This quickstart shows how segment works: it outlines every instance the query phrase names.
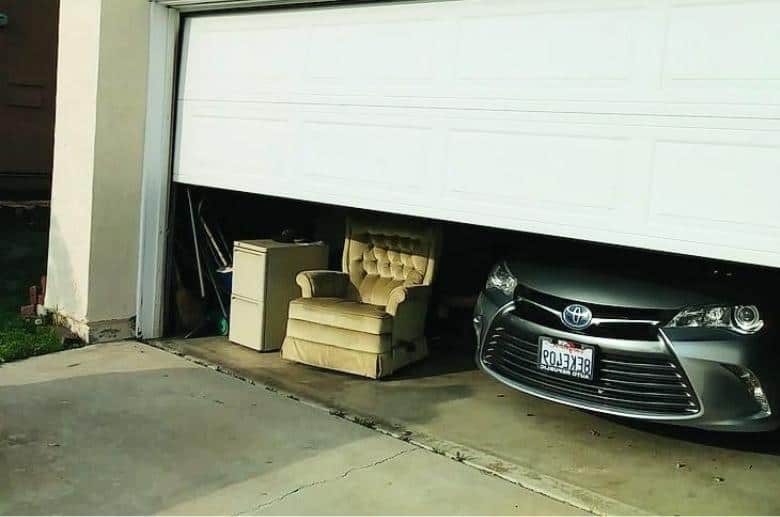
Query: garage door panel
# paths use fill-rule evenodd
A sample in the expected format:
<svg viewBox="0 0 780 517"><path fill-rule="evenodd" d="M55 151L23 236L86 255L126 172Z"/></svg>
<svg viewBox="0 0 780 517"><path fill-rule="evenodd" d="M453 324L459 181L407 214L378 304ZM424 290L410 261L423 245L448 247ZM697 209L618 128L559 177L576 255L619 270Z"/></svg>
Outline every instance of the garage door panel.
<svg viewBox="0 0 780 517"><path fill-rule="evenodd" d="M487 195L497 203L523 204L548 203L559 205L562 210L569 206L597 208L605 211L614 208L617 191L617 180L625 164L624 159L626 140L617 138L605 138L566 134L551 134L528 132L493 132L461 129L449 133L448 189L455 192ZM474 171L479 171L479 181L475 181ZM530 171L524 164L533 164Z"/></svg>
<svg viewBox="0 0 780 517"><path fill-rule="evenodd" d="M185 25L174 172L175 181L584 239L780 266L780 211L773 200L780 184L780 72L773 56L780 54L778 3L758 0L691 2L665 1L520 2L507 0L464 0L261 11L190 18ZM730 45L710 35L721 31L731 39ZM740 23L754 23L755 32Z"/></svg>
<svg viewBox="0 0 780 517"><path fill-rule="evenodd" d="M780 65L771 50L780 46L780 4L772 0L717 1L702 3L678 2L530 2L473 0L464 2L426 2L266 12L199 17L187 20L182 98L205 100L255 100L261 98L287 102L343 102L348 95L370 105L408 105L411 99L435 99L447 108L487 108L500 97L514 109L531 109L544 102L548 110L565 101L567 111L728 115L780 118Z"/></svg>
<svg viewBox="0 0 780 517"><path fill-rule="evenodd" d="M498 14L468 18L460 21L457 40L460 53L457 60L456 78L462 80L502 80L510 79L527 81L544 80L565 83L572 81L625 81L632 76L636 46L634 25L639 21L637 13L621 9L615 10L584 12L580 11L543 13L535 12L516 15Z"/></svg>
<svg viewBox="0 0 780 517"><path fill-rule="evenodd" d="M179 114L181 122L177 131L177 149L184 149L188 151L175 153L174 162L174 177L206 175L219 177L231 174L248 174L258 179L266 176L283 177L287 175L291 146L294 139L295 125L287 113L264 110L243 109L239 106L199 105L180 105ZM219 142L218 148L214 143Z"/></svg>
<svg viewBox="0 0 780 517"><path fill-rule="evenodd" d="M324 188L381 190L387 192L388 188L394 191L419 191L425 187L424 175L421 179L420 173L428 170L432 136L430 128L418 126L355 122L311 121L302 124L300 152L303 158L301 173L306 177L325 183Z"/></svg>
<svg viewBox="0 0 780 517"><path fill-rule="evenodd" d="M570 121L561 123L543 119L530 121L520 114L510 120L504 117L492 119L473 115L449 122L453 127L448 132L443 196L446 204L486 215L500 216L506 221L515 221L512 227L533 222L621 230L628 220L640 218L636 211L630 182L626 181L625 169L645 152L646 140L634 129L623 126Z"/></svg>
<svg viewBox="0 0 780 517"><path fill-rule="evenodd" d="M732 81L770 81L743 84L743 88L778 89L778 85L770 82L780 80L780 63L776 58L776 49L780 48L780 3L772 0L742 0L722 3L675 5L670 14L668 44L666 51L666 76L667 81L692 80L715 84Z"/></svg>
<svg viewBox="0 0 780 517"><path fill-rule="evenodd" d="M437 34L437 23L431 20L401 20L378 23L342 23L330 25L316 25L311 28L309 49L317 49L317 53L310 53L307 65L307 76L312 79L341 80L351 80L360 83L373 80L411 81L430 80L435 78L435 54Z"/></svg>
<svg viewBox="0 0 780 517"><path fill-rule="evenodd" d="M246 100L255 98L264 92L284 91L292 85L294 80L303 76L303 65L307 50L297 43L307 36L305 29L290 27L272 28L205 30L193 38L187 36L193 28L190 24L185 24L184 55L198 55L199 59L183 60L179 94L180 98L191 100ZM251 49L273 49L273 51L255 51Z"/></svg>
<svg viewBox="0 0 780 517"><path fill-rule="evenodd" d="M777 193L774 189L761 187L776 184L780 166L780 140L773 145L738 144L731 142L660 141L656 143L651 207L653 215L676 219L678 224L690 219L709 221L713 227L722 223L744 225L742 231L757 232L780 228L780 208L777 203ZM691 203L691 198L694 193L698 203Z"/></svg>

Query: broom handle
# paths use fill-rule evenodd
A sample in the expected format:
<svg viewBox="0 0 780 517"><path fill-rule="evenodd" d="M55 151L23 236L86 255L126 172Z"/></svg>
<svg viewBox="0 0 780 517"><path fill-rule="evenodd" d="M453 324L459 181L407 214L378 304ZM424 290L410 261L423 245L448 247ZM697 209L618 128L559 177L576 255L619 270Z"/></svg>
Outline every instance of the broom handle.
<svg viewBox="0 0 780 517"><path fill-rule="evenodd" d="M187 195L190 217L192 231L197 265L200 291L202 299L205 299L205 288L201 263L198 240L193 207L191 195L189 186L186 190Z"/></svg>

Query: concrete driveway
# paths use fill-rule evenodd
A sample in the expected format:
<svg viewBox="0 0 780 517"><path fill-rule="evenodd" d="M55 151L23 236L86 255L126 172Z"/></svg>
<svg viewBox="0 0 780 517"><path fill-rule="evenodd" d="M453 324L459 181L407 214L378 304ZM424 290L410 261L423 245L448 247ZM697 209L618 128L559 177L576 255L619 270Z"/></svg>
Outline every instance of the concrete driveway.
<svg viewBox="0 0 780 517"><path fill-rule="evenodd" d="M116 343L83 348L0 366L0 514L143 514L154 513L219 514L306 513L329 514L407 513L504 514L574 514L579 510L456 462L333 416L326 412L142 344Z"/></svg>
<svg viewBox="0 0 780 517"><path fill-rule="evenodd" d="M780 511L780 492L777 488L780 470L780 432L755 434L717 433L610 418L545 401L505 387L476 369L472 350L443 343L432 348L431 357L379 382L283 361L277 353L260 354L219 337L186 340L166 340L159 344L199 361L217 364L246 378L373 422L391 433L410 433L409 438L450 455L465 454L468 462L585 510L606 514L777 515Z"/></svg>

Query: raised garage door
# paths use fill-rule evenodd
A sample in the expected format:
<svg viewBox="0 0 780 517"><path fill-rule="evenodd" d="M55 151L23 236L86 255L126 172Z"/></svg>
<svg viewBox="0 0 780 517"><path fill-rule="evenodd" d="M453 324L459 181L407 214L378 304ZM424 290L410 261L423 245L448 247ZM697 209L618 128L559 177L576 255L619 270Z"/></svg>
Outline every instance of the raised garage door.
<svg viewBox="0 0 780 517"><path fill-rule="evenodd" d="M260 11L192 17L184 24L174 181L655 249L780 266L780 1L725 1L447 0Z"/></svg>

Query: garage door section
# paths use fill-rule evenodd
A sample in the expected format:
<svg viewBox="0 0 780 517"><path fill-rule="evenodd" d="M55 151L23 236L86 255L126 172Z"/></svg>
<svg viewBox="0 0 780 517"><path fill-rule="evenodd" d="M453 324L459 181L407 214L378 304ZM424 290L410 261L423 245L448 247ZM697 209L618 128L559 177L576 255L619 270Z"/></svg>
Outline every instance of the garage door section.
<svg viewBox="0 0 780 517"><path fill-rule="evenodd" d="M462 0L254 11L193 17L185 20L179 90L174 180L187 183L740 261L780 266L780 83L780 1L570 1Z"/></svg>

